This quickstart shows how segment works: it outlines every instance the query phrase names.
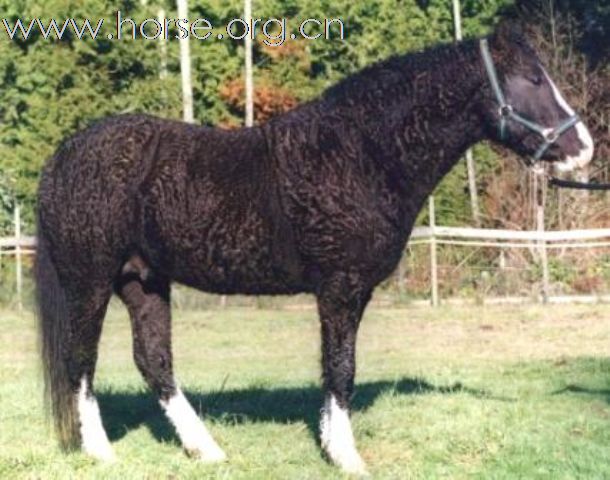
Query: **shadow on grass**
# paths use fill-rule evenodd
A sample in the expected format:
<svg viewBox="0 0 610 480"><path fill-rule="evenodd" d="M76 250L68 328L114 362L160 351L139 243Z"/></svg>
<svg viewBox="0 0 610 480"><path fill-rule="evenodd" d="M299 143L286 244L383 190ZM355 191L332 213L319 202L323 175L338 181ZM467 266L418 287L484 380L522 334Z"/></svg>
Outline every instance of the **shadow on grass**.
<svg viewBox="0 0 610 480"><path fill-rule="evenodd" d="M552 392L553 395L558 395L568 393L573 393L584 394L588 395L595 396L605 397L606 402L610 404L610 389L595 389L583 387L576 385L567 385L567 386L559 390Z"/></svg>
<svg viewBox="0 0 610 480"><path fill-rule="evenodd" d="M307 387L283 388L248 388L205 393L186 390L185 393L196 410L203 414L205 418L212 418L227 424L239 424L249 422L264 422L289 423L301 421L305 422L312 436L317 439L318 433L319 412L323 399L321 388L315 384ZM96 393L110 440L119 440L131 430L146 425L157 440L178 443L173 429L163 414L153 394L148 392L126 392L107 390L102 390ZM366 411L381 394L408 395L416 395L430 393L452 394L463 393L479 398L507 401L512 399L493 396L487 392L468 388L459 383L448 386L436 386L419 379L405 378L397 382L381 381L358 384L352 404L353 411Z"/></svg>

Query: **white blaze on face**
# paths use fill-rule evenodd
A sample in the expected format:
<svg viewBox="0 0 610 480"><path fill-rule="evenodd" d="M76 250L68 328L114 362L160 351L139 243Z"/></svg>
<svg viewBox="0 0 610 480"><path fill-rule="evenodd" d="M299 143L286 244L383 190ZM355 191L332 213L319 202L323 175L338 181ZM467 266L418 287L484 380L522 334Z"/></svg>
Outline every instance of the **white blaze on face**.
<svg viewBox="0 0 610 480"><path fill-rule="evenodd" d="M580 152L574 156L569 156L557 164L557 168L561 171L571 171L577 168L581 168L585 166L592 160L594 151L594 144L590 133L582 121L579 121L575 126L578 138L583 146ZM574 111L566 101L557 87L544 68L543 71L552 89L553 94L558 104L566 113L569 117L575 115Z"/></svg>
<svg viewBox="0 0 610 480"><path fill-rule="evenodd" d="M321 432L321 442L322 446L332 461L337 465L347 472L355 474L366 474L366 467L355 446L355 442L352 431L348 411L340 407L332 394L326 397L320 424Z"/></svg>
<svg viewBox="0 0 610 480"><path fill-rule="evenodd" d="M77 396L77 403L80 425L80 433L82 441L82 447L85 452L95 458L105 461L112 461L116 459L102 424L99 408L96 400L93 395L88 395L87 378L83 376Z"/></svg>
<svg viewBox="0 0 610 480"><path fill-rule="evenodd" d="M176 394L167 401L160 401L161 405L169 419L175 427L185 450L191 455L205 462L214 462L226 460L226 455L214 440L207 430L205 426L179 388L177 388Z"/></svg>

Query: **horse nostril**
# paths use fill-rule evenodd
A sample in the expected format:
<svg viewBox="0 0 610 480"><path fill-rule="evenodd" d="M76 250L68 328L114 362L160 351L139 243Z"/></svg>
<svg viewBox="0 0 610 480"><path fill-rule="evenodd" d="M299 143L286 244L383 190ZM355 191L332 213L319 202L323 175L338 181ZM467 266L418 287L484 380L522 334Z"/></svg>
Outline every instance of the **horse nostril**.
<svg viewBox="0 0 610 480"><path fill-rule="evenodd" d="M555 160L560 159L563 155L563 150L558 144L554 143L550 145L546 151L546 155L545 155L548 159L552 159Z"/></svg>

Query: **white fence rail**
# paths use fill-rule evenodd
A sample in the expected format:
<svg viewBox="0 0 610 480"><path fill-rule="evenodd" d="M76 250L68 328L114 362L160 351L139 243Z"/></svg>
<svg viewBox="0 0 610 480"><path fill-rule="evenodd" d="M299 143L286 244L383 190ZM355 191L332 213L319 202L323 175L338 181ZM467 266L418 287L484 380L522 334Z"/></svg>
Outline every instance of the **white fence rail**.
<svg viewBox="0 0 610 480"><path fill-rule="evenodd" d="M570 301L584 301L588 303L599 297L550 297L549 290L548 259L545 250L552 249L591 248L610 248L610 229L593 229L554 231L528 231L445 227L434 226L430 227L417 227L413 231L408 245L430 244L431 301L434 306L438 305L438 277L437 250L439 245L446 245L476 247L513 248L526 248L540 253L541 265L543 271L542 302L564 303ZM607 302L610 297L606 296L598 298ZM513 303L522 301L522 299L513 299ZM510 299L500 299L503 302Z"/></svg>
<svg viewBox="0 0 610 480"><path fill-rule="evenodd" d="M593 229L550 231L537 231L486 229L454 227L445 227L441 226L431 227L415 227L412 232L409 244L429 243L434 236L438 244L454 244L462 239L465 245L476 245L504 247L503 241L518 241L509 244L510 249L517 246L530 248L540 242L547 242L547 248L564 248L610 246L610 229ZM0 254L14 254L16 247L22 248L23 253L35 253L36 238L32 236L10 237L0 238ZM592 240L601 240L609 239L605 241L590 242Z"/></svg>
<svg viewBox="0 0 610 480"><path fill-rule="evenodd" d="M601 248L610 247L610 229L588 229L557 231L546 231L542 230L528 231L435 226L434 202L430 201L430 225L413 228L409 245L430 244L430 291L431 303L436 306L439 302L437 250L440 245L450 245L480 247L511 248L527 248L540 253L541 265L544 273L541 298L543 302L559 300L548 298L548 263L546 253L547 249L590 248ZM10 255L16 258L16 271L17 301L20 308L22 303L22 256L35 254L36 240L34 236L21 236L19 209L15 210L15 236L0 239L0 255ZM568 297L560 297L560 301Z"/></svg>
<svg viewBox="0 0 610 480"><path fill-rule="evenodd" d="M35 237L31 236L23 236L21 237L12 237L0 238L0 255L14 255L16 249L20 248L26 253L35 253L36 241Z"/></svg>
<svg viewBox="0 0 610 480"><path fill-rule="evenodd" d="M444 239L491 240L495 242L485 242L490 246L495 246L498 241L505 240L530 242L522 244L525 246L531 246L531 242L563 242L608 239L608 241L603 243L610 245L610 229L591 229L575 230L553 231L535 231L487 229L433 226L435 227L417 227L412 231L411 240L428 239L432 237L436 237L440 243Z"/></svg>

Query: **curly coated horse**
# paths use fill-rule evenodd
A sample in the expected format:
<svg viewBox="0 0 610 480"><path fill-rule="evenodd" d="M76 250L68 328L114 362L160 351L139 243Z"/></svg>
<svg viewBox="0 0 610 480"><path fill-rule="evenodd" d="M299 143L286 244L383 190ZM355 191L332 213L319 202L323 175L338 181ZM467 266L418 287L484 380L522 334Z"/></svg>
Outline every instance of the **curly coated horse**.
<svg viewBox="0 0 610 480"><path fill-rule="evenodd" d="M66 139L44 168L39 189L36 274L46 391L62 446L79 446L95 458L114 459L92 388L102 323L111 294L118 294L131 316L135 363L175 429L186 451L204 461L219 461L226 457L175 382L172 367L170 303L170 283L176 282L217 294L315 294L321 323L324 402L321 414L321 445L331 461L352 474L367 471L355 445L349 418L350 399L354 388L356 335L360 321L374 288L391 274L398 263L415 220L426 199L469 146L486 139L503 144L531 162L548 162L564 172L586 165L593 156L593 143L588 130L568 105L522 34L512 27L500 26L491 36L386 59L345 79L316 99L256 127L228 131L142 115L108 117Z"/></svg>

